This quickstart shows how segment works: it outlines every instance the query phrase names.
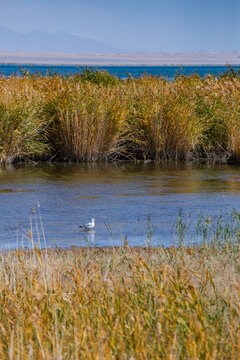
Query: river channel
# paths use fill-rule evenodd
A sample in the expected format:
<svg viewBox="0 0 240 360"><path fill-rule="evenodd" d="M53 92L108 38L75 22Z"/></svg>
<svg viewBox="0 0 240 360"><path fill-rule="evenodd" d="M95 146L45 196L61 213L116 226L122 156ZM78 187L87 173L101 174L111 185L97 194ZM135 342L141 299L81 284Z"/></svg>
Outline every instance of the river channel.
<svg viewBox="0 0 240 360"><path fill-rule="evenodd" d="M196 165L156 165L152 163L136 165L127 163L117 164L64 164L49 164L14 166L10 166L0 169L0 249L13 249L20 246L29 247L37 245L41 247L57 247L86 246L90 245L103 246L122 245L125 238L129 245L140 246L148 244L169 246L176 241L174 225L181 209L185 222L190 217L193 224L201 216L214 218L223 213L223 218L234 208L240 210L240 167ZM78 226L89 221L93 216L96 220L96 225L94 231L86 232L81 230Z"/></svg>

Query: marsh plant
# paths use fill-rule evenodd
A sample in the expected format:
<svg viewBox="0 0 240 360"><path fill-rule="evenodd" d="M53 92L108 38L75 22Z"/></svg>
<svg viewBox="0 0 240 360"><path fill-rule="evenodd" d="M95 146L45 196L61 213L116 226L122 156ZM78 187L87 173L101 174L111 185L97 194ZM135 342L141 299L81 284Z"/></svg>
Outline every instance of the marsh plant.
<svg viewBox="0 0 240 360"><path fill-rule="evenodd" d="M200 213L193 218L192 214L183 214L182 208L179 210L179 214L172 227L172 235L175 245L179 247L184 246L215 246L223 244L240 245L240 212L233 208L230 212L220 213L213 216L205 216Z"/></svg>
<svg viewBox="0 0 240 360"><path fill-rule="evenodd" d="M50 148L46 141L47 125L41 113L42 110L40 105L28 99L21 97L18 99L7 101L6 103L0 102L0 163L9 162L19 159L26 158L30 159L48 154Z"/></svg>
<svg viewBox="0 0 240 360"><path fill-rule="evenodd" d="M238 359L240 352L239 268L240 247L220 245L218 247L190 248L150 248L132 249L128 247L116 248L93 248L39 251L37 247L30 251L17 250L1 255L0 260L0 355L1 359L128 359L132 358L137 359Z"/></svg>
<svg viewBox="0 0 240 360"><path fill-rule="evenodd" d="M50 130L50 140L53 146L65 159L72 160L96 160L105 159L112 154L117 154L120 150L120 140L121 128L124 116L125 115L121 90L113 95L111 89L104 86L94 86L83 83L69 84L57 91L55 95L47 105L46 110L46 115L52 119L52 125Z"/></svg>
<svg viewBox="0 0 240 360"><path fill-rule="evenodd" d="M46 75L23 73L9 77L0 77L0 158L2 163L16 160L43 156L48 159L54 156L61 159L79 161L111 159L152 160L157 161L171 159L176 160L180 159L193 160L205 159L224 162L229 161L240 161L240 127L239 123L240 109L240 75L230 70L225 76L216 77L209 75L202 79L197 74L189 76L179 75L172 82L164 78L145 75L138 79L130 77L121 80L106 72L88 68L77 74L66 77L50 73Z"/></svg>

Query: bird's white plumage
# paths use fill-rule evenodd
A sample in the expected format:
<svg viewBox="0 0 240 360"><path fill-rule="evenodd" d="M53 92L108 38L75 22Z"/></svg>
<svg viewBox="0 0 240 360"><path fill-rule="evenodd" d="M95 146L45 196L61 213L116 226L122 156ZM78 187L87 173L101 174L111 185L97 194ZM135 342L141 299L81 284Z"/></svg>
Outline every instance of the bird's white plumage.
<svg viewBox="0 0 240 360"><path fill-rule="evenodd" d="M95 226L95 219L93 218L90 220L92 221L83 225L80 225L79 227L85 230L92 230Z"/></svg>

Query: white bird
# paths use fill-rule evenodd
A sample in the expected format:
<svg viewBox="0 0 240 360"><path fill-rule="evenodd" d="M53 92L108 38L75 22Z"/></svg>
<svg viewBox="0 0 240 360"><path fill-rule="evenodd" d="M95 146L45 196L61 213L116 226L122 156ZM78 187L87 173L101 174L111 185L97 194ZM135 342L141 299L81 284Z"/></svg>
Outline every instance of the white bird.
<svg viewBox="0 0 240 360"><path fill-rule="evenodd" d="M95 226L95 219L93 218L91 218L91 222L87 223L84 225L80 225L79 228L81 228L85 230L90 230L94 228Z"/></svg>

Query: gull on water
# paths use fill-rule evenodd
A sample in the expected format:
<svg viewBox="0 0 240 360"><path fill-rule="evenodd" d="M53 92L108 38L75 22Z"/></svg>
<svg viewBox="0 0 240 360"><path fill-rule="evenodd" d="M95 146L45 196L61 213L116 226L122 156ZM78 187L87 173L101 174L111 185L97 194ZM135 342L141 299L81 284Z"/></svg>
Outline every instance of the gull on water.
<svg viewBox="0 0 240 360"><path fill-rule="evenodd" d="M87 223L84 225L80 225L79 228L81 228L85 230L92 230L95 226L95 219L93 218L91 218L91 222Z"/></svg>

